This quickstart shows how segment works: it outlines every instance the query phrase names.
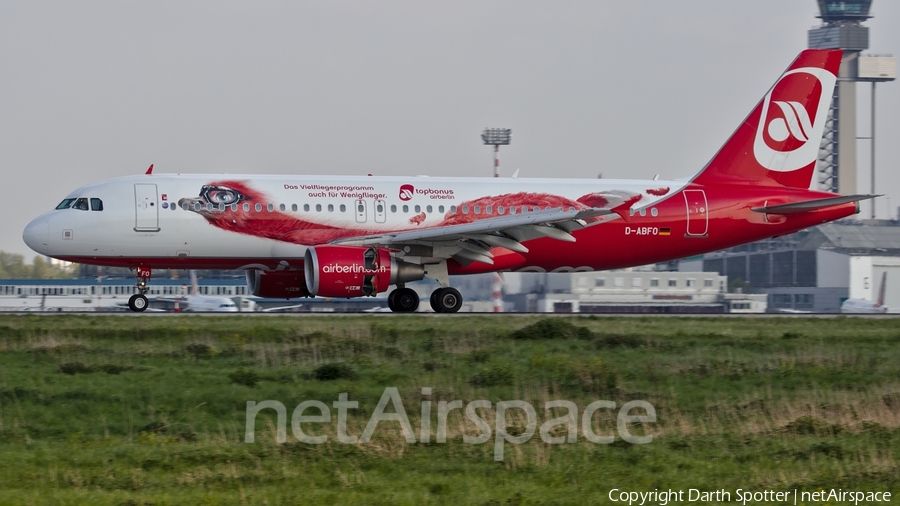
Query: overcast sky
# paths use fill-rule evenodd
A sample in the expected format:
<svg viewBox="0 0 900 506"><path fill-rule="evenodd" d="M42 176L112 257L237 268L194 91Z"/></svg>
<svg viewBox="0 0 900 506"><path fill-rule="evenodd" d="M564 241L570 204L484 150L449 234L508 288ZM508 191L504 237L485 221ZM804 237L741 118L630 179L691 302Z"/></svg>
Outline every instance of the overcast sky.
<svg viewBox="0 0 900 506"><path fill-rule="evenodd" d="M490 176L493 149L482 145L479 135L484 126L513 128L513 145L501 148L501 173L508 175L518 167L521 177L590 177L623 178L680 177L693 174L705 164L807 42L807 30L819 24L815 0L549 1L355 2L182 2L52 2L3 0L0 5L0 163L6 196L0 200L0 249L34 256L21 239L22 228L34 217L52 208L73 188L104 178L141 173L153 162L157 172ZM889 194L894 217L900 202L900 82L878 85L877 140L878 192ZM874 0L869 52L900 55L900 1ZM859 136L869 135L869 84L859 85ZM869 146L859 141L860 191L869 190ZM888 198L877 201L878 217L888 218Z"/></svg>

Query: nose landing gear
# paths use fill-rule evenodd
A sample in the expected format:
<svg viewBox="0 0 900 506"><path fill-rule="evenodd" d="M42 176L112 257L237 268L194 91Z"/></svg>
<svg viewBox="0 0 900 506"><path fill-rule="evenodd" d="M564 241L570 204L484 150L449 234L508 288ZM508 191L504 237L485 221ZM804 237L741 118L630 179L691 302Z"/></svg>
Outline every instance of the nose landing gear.
<svg viewBox="0 0 900 506"><path fill-rule="evenodd" d="M149 302L147 297L142 294L134 294L129 298L128 305L131 310L135 312L143 312L147 307Z"/></svg>
<svg viewBox="0 0 900 506"><path fill-rule="evenodd" d="M149 289L147 285L152 273L150 268L138 267L135 271L137 281L135 285L139 292L138 294L134 294L129 298L128 305L131 310L135 312L142 312L146 310L149 303L148 299L145 295Z"/></svg>

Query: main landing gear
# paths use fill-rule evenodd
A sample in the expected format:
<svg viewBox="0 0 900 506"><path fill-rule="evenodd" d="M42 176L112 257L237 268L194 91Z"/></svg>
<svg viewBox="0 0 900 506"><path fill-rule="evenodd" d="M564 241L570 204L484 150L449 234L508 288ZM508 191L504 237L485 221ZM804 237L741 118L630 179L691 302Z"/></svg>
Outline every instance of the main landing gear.
<svg viewBox="0 0 900 506"><path fill-rule="evenodd" d="M415 312L419 305L419 298L417 293L413 290L400 285L397 289L389 293L388 300L388 307L394 312Z"/></svg>
<svg viewBox="0 0 900 506"><path fill-rule="evenodd" d="M458 312L462 305L463 300L459 291L451 287L437 288L430 296L430 304L433 310L437 313L453 313ZM419 305L419 298L416 292L412 289L401 286L389 294L388 299L388 306L394 312L412 312L416 311Z"/></svg>
<svg viewBox="0 0 900 506"><path fill-rule="evenodd" d="M433 310L437 313L453 313L458 312L462 305L463 300L461 294L457 289L450 287L436 289L432 294L430 298L430 303Z"/></svg>
<svg viewBox="0 0 900 506"><path fill-rule="evenodd" d="M135 286L140 292L129 297L128 305L131 310L135 312L142 312L146 310L149 304L148 298L145 295L149 289L147 283L151 276L151 269L143 267L140 267L135 270L137 281Z"/></svg>

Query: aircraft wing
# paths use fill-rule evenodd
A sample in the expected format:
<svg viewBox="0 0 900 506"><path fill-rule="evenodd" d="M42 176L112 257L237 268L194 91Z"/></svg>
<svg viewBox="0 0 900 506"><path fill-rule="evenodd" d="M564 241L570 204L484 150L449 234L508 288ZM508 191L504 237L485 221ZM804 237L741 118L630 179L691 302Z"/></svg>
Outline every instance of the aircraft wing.
<svg viewBox="0 0 900 506"><path fill-rule="evenodd" d="M585 220L626 210L602 208L571 209L555 208L523 213L481 219L468 223L434 227L368 236L341 239L333 242L335 244L391 247L401 249L405 246L430 246L435 249L434 256L455 259L464 265L477 261L493 264L490 248L499 247L526 254L529 249L521 243L533 239L544 237L575 243L575 239L570 233L587 225Z"/></svg>

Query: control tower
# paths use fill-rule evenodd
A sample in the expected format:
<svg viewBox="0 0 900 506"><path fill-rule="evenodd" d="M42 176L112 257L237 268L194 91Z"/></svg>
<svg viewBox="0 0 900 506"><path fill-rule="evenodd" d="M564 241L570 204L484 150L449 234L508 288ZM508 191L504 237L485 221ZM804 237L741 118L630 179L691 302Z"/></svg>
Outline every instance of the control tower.
<svg viewBox="0 0 900 506"><path fill-rule="evenodd" d="M820 150L818 168L819 189L848 195L857 193L857 176L856 81L873 82L872 115L872 168L872 185L874 194L874 83L892 80L896 77L896 59L889 56L863 56L859 53L869 48L869 28L861 24L870 17L872 0L817 0L823 25L808 31L808 47L814 49L842 49L844 53Z"/></svg>
<svg viewBox="0 0 900 506"><path fill-rule="evenodd" d="M818 168L820 189L845 194L856 194L857 169L856 164L857 153L856 148L856 97L855 68L861 51L868 49L869 41L869 28L860 24L868 18L872 0L817 0L823 25L808 31L808 48L819 49L843 49L844 54L832 100L832 105L826 125L820 152Z"/></svg>

